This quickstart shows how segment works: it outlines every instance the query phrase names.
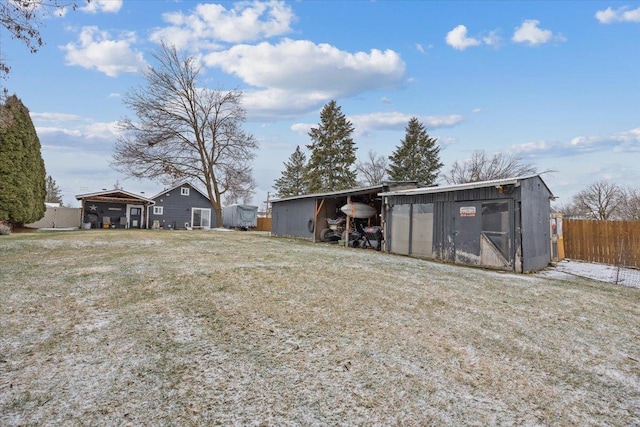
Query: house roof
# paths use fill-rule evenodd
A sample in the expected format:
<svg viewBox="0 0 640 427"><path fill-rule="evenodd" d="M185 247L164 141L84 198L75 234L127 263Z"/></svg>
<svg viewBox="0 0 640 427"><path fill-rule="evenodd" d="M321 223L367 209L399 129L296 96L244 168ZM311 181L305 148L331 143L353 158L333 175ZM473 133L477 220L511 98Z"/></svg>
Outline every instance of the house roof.
<svg viewBox="0 0 640 427"><path fill-rule="evenodd" d="M438 193L463 190L491 187L498 187L504 185L512 185L519 186L521 181L532 178L537 177L541 180L551 195L552 193L540 175L536 174L532 175L501 179L482 181L466 183L441 186L422 187L420 188L392 191L380 193L381 196L412 195L416 195Z"/></svg>
<svg viewBox="0 0 640 427"><path fill-rule="evenodd" d="M97 192L81 194L75 196L77 200L87 200L108 202L121 203L126 202L137 203L142 202L148 204L152 204L156 203L152 200L136 194L120 189L115 189L111 190L105 190Z"/></svg>
<svg viewBox="0 0 640 427"><path fill-rule="evenodd" d="M194 189L195 190L208 200L210 200L209 196L197 187L191 183L187 181L182 181L178 183L169 188L163 190L155 195L151 197L151 199L155 199L179 187L181 187L187 185Z"/></svg>
<svg viewBox="0 0 640 427"><path fill-rule="evenodd" d="M373 193L377 194L386 189L410 186L414 187L418 185L417 181L386 181L378 185L363 187L358 187L331 192L307 194L298 196L294 196L283 198L268 200L266 202L274 203L284 201L311 198L327 198L339 196L345 196L349 195L353 196L362 195Z"/></svg>

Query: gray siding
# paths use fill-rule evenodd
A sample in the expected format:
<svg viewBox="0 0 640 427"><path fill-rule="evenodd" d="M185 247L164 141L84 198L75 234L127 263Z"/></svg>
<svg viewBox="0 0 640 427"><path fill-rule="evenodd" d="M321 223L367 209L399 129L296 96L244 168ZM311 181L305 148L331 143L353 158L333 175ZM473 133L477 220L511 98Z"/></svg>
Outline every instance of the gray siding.
<svg viewBox="0 0 640 427"><path fill-rule="evenodd" d="M302 238L312 240L314 239L314 232L309 230L309 223L314 221L315 208L316 202L316 198L304 198L278 202L272 204L272 214L271 233L273 236Z"/></svg>
<svg viewBox="0 0 640 427"><path fill-rule="evenodd" d="M164 229L185 229L185 222L191 226L193 208L211 209L210 228L216 227L218 222L215 217L215 213L209 200L198 191L190 185L184 184L160 194L153 199L156 207L162 207L163 211L162 215L154 214L154 207L149 207L149 228L153 225L154 221L158 221L160 226ZM188 196L182 195L180 189L187 186L190 190Z"/></svg>
<svg viewBox="0 0 640 427"><path fill-rule="evenodd" d="M540 178L535 177L522 182L521 186L522 198L521 214L522 218L522 264L523 272L532 272L540 270L548 266L551 261L550 234L549 226L550 210L550 198L551 194Z"/></svg>
<svg viewBox="0 0 640 427"><path fill-rule="evenodd" d="M545 268L551 260L550 253L549 219L551 194L539 176L521 179L518 186L506 185L501 193L495 186L412 195L393 195L386 197L389 208L386 212L385 238L387 243L386 250L390 252L413 255L417 252L412 241L414 222L409 218L412 227L394 226L394 206L401 205L433 204L432 258L446 262L483 266L521 272L532 272ZM490 214L492 206L504 206L502 213ZM476 212L473 216L463 216L463 211ZM397 211L413 214L413 208ZM394 229L397 234L401 230L406 235L394 236ZM492 232L498 227L501 233ZM404 217L395 220L407 221Z"/></svg>

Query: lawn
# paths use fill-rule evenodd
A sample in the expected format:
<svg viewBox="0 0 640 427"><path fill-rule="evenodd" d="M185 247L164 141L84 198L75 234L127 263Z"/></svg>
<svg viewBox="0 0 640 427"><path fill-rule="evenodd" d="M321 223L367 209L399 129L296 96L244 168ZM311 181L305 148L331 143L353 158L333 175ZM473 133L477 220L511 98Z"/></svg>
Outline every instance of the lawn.
<svg viewBox="0 0 640 427"><path fill-rule="evenodd" d="M0 237L0 425L580 425L640 425L640 290L567 275L517 275L443 264L375 252L273 237L251 232L117 230L85 230L73 232L41 232Z"/></svg>

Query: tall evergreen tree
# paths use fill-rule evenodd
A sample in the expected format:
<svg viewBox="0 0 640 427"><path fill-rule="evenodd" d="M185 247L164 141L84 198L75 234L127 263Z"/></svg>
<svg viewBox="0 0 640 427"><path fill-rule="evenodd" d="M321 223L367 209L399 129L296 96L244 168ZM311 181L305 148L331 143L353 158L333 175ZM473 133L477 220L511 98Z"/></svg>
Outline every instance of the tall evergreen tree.
<svg viewBox="0 0 640 427"><path fill-rule="evenodd" d="M443 164L440 161L439 155L440 147L436 145L437 139L429 136L424 125L420 123L416 117L410 119L406 128L405 138L401 140L401 144L389 157L390 163L387 171L391 180L400 181L406 181L415 180L423 184L430 185L434 183Z"/></svg>
<svg viewBox="0 0 640 427"><path fill-rule="evenodd" d="M301 151L300 146L297 146L295 150L287 162L284 162L285 168L280 178L276 179L275 183L273 187L276 190L278 197L286 197L302 195L306 193L307 186L304 177L306 166L306 155Z"/></svg>
<svg viewBox="0 0 640 427"><path fill-rule="evenodd" d="M25 223L35 222L44 216L45 208L44 202L46 193L45 182L45 171L44 162L41 155L41 146L27 109L14 94L6 99L4 105L0 105L0 219L9 221L14 225L21 225Z"/></svg>
<svg viewBox="0 0 640 427"><path fill-rule="evenodd" d="M56 203L63 204L61 192L56 182L51 175L48 175L45 183L46 187L46 191L45 202L50 203Z"/></svg>
<svg viewBox="0 0 640 427"><path fill-rule="evenodd" d="M308 192L313 193L340 190L350 188L356 185L356 173L354 169L356 158L356 147L351 135L354 129L351 123L347 119L336 102L332 99L321 111L321 122L317 128L312 128L309 134L312 141L307 147L311 153L304 180L308 183Z"/></svg>

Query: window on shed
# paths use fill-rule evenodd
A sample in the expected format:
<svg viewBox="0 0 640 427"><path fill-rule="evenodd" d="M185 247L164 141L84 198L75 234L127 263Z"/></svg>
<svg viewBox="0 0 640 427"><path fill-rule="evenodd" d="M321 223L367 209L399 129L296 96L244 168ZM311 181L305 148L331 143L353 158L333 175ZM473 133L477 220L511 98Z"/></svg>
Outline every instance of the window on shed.
<svg viewBox="0 0 640 427"><path fill-rule="evenodd" d="M412 219L411 217L412 225L411 254L424 257L432 257L433 235L433 214L434 208L432 203L427 204L413 204Z"/></svg>
<svg viewBox="0 0 640 427"><path fill-rule="evenodd" d="M189 196L189 189L190 191L189 187L181 187L181 195L185 196Z"/></svg>
<svg viewBox="0 0 640 427"><path fill-rule="evenodd" d="M401 205L394 205L391 210L391 239L390 237L391 247L390 249L392 253L408 255L409 253L409 241L410 237L409 233L410 227L410 212L411 204L403 204Z"/></svg>
<svg viewBox="0 0 640 427"><path fill-rule="evenodd" d="M153 209L153 214L156 215L163 215L163 207L161 206L154 206Z"/></svg>

